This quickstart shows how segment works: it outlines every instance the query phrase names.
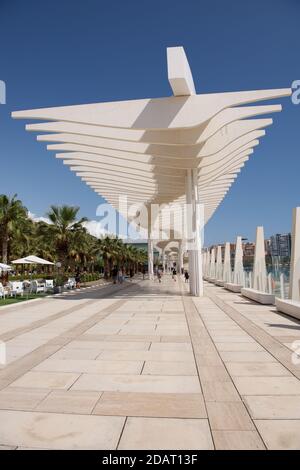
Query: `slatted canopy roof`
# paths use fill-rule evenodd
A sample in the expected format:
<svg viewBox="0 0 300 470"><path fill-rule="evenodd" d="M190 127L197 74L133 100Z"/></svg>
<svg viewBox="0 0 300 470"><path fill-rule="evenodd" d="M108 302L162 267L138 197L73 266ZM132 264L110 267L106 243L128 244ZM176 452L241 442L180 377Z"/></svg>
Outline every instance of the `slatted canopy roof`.
<svg viewBox="0 0 300 470"><path fill-rule="evenodd" d="M204 220L208 221L224 198L244 165L265 133L265 129L273 123L270 114L281 111L281 104L255 104L291 95L291 89L282 89L201 94L196 94L192 76L183 48L167 48L168 78L174 95L164 98L75 105L14 112L12 116L19 119L31 119L43 121L25 126L28 131L43 132L36 139L47 143L48 150L55 152L57 157L97 193L102 196L119 211L119 195L128 196L128 204L160 204L185 203L187 170L196 170L199 200L204 204Z"/></svg>

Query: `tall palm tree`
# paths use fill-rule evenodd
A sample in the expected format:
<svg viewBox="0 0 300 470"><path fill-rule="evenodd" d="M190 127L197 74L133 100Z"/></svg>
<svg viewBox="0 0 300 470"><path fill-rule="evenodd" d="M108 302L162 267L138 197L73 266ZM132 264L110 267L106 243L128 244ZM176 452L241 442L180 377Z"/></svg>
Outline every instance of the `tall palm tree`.
<svg viewBox="0 0 300 470"><path fill-rule="evenodd" d="M2 248L2 259L3 263L8 263L8 257L9 243L15 231L20 231L21 226L27 218L27 209L23 206L22 202L18 199L16 194L10 197L1 193L0 198L0 236Z"/></svg>
<svg viewBox="0 0 300 470"><path fill-rule="evenodd" d="M74 257L76 250L76 244L82 241L82 234L86 234L86 230L83 225L88 219L84 217L78 220L77 221L77 216L79 209L78 207L64 206L59 207L53 205L47 215L52 224L49 225L49 234L53 237L57 258L62 264L64 270L66 270L70 262Z"/></svg>

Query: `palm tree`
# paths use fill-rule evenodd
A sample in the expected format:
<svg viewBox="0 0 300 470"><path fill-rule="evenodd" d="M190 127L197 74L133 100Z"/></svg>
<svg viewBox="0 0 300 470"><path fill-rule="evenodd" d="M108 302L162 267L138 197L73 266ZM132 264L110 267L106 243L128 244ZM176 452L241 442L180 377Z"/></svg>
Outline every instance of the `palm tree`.
<svg viewBox="0 0 300 470"><path fill-rule="evenodd" d="M96 244L96 250L98 247L99 253L103 257L105 277L109 276L114 264L119 264L122 250L122 241L116 237L105 236L105 237L98 240Z"/></svg>
<svg viewBox="0 0 300 470"><path fill-rule="evenodd" d="M21 227L27 218L27 209L23 206L22 202L18 199L16 194L9 198L7 195L2 194L0 197L0 237L2 248L2 259L3 263L8 263L8 258L9 244L14 232L20 232Z"/></svg>
<svg viewBox="0 0 300 470"><path fill-rule="evenodd" d="M51 206L51 209L47 215L52 224L49 225L49 234L53 237L56 255L57 258L62 264L65 271L71 261L72 262L76 256L78 246L82 241L82 235L87 233L83 225L88 219L84 217L77 221L77 216L79 209L78 207L64 206L60 207L56 206Z"/></svg>

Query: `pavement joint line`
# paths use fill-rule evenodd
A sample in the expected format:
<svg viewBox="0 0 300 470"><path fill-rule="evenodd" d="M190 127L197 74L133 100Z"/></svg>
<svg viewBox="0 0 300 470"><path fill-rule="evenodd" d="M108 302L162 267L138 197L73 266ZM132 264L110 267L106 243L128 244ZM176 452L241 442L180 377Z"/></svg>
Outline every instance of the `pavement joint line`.
<svg viewBox="0 0 300 470"><path fill-rule="evenodd" d="M212 428L209 410L208 410L204 392L203 391L203 385L201 379L201 367L198 366L197 358L195 353L194 342L193 326L190 319L189 310L186 306L186 301L191 305L188 307L197 312L198 322L200 321L205 329L206 335L210 341L215 351L222 363L223 367L226 371L234 388L236 391L240 399L240 403L241 403L253 426L253 431L257 433L265 449L267 448L265 442L249 412L248 408L244 402L243 398L240 394L236 387L228 370L215 345L215 343L211 336L209 332L198 308L194 301L192 296L189 296L188 292L186 291L182 298L185 309L188 324L195 358L196 365L203 395L205 407L208 419L211 434L214 446L216 448L214 436L214 431ZM181 291L184 285L180 278L181 284ZM216 401L217 403L222 401Z"/></svg>
<svg viewBox="0 0 300 470"><path fill-rule="evenodd" d="M290 372L300 381L300 366L293 365L291 362L292 351L272 336L246 317L236 309L218 297L218 295L214 293L210 293L206 292L206 295L234 321L239 326L258 343L284 367ZM276 354L276 349L279 348L280 352Z"/></svg>
<svg viewBox="0 0 300 470"><path fill-rule="evenodd" d="M105 308L100 312L98 312L79 324L72 327L69 331L50 339L48 342L13 362L4 369L0 370L0 390L4 389L19 378L55 353L60 349L73 341L77 336L81 335L101 320L105 318L126 302L126 299L116 299L115 303ZM117 292L126 288L134 287L137 284L130 284L132 285L120 287ZM72 330L76 331L72 334Z"/></svg>

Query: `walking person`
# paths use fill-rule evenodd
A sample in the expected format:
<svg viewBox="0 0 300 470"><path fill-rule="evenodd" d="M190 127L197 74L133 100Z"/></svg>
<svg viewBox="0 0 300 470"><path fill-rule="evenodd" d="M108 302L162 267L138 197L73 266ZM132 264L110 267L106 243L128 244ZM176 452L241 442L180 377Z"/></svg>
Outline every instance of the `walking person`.
<svg viewBox="0 0 300 470"><path fill-rule="evenodd" d="M190 282L189 281L189 274L187 270L184 272L185 282L186 283Z"/></svg>
<svg viewBox="0 0 300 470"><path fill-rule="evenodd" d="M158 268L157 271L157 277L160 284L161 282L162 276L162 272L161 268Z"/></svg>
<svg viewBox="0 0 300 470"><path fill-rule="evenodd" d="M113 284L116 284L117 283L118 271L118 270L116 266L115 265L112 271Z"/></svg>
<svg viewBox="0 0 300 470"><path fill-rule="evenodd" d="M80 272L79 269L76 273L75 280L76 285L76 289L80 289L80 285L81 279Z"/></svg>
<svg viewBox="0 0 300 470"><path fill-rule="evenodd" d="M118 272L118 280L119 284L122 284L123 282L123 272L121 267Z"/></svg>
<svg viewBox="0 0 300 470"><path fill-rule="evenodd" d="M176 283L176 278L177 272L175 266L172 270L172 278Z"/></svg>

